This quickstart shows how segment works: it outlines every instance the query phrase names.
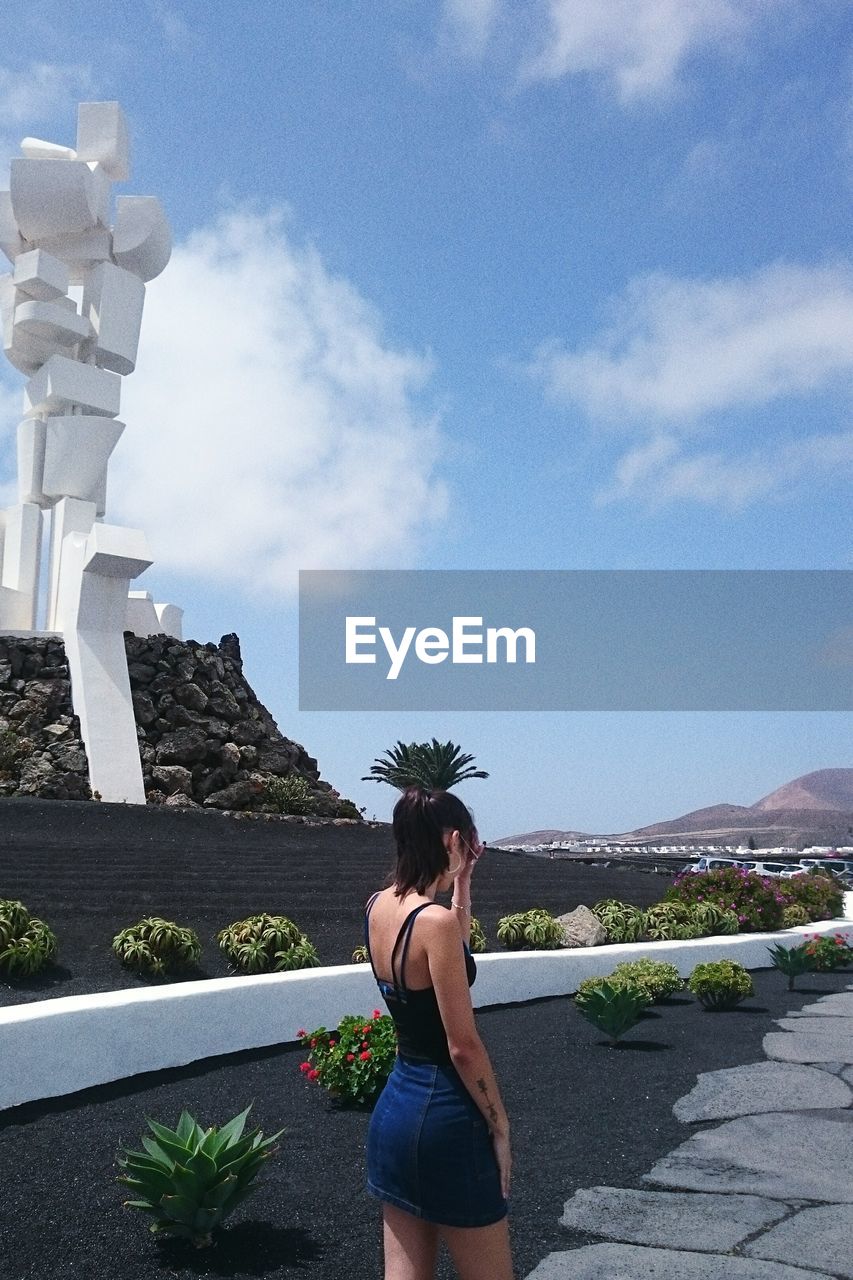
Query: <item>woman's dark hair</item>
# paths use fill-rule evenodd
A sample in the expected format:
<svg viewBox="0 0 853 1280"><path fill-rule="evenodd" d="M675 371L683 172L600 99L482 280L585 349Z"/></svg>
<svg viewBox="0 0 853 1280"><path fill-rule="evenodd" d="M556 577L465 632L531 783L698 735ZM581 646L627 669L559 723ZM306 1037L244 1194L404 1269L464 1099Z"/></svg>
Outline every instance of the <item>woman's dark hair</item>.
<svg viewBox="0 0 853 1280"><path fill-rule="evenodd" d="M421 894L440 875L447 870L450 864L448 852L443 842L443 832L457 829L466 839L473 834L475 827L473 817L463 802L449 791L433 790L412 786L407 789L395 805L392 822L393 832L397 847L397 864L393 876L396 896L401 896L412 889Z"/></svg>

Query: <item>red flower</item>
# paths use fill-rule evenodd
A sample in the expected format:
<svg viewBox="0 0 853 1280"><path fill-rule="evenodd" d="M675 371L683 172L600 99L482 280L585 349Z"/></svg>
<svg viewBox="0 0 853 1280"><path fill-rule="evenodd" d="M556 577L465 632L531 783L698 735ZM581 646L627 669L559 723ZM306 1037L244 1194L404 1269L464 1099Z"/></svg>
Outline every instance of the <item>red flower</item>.
<svg viewBox="0 0 853 1280"><path fill-rule="evenodd" d="M307 1033L305 1029L301 1028L301 1029L297 1030L296 1035L299 1038L305 1037Z"/></svg>
<svg viewBox="0 0 853 1280"><path fill-rule="evenodd" d="M377 1009L373 1010L372 1018L377 1019L381 1017L381 1011Z"/></svg>
<svg viewBox="0 0 853 1280"><path fill-rule="evenodd" d="M310 1042L310 1046L311 1048L315 1048L317 1044L317 1040L316 1038L312 1038Z"/></svg>
<svg viewBox="0 0 853 1280"><path fill-rule="evenodd" d="M328 1043L329 1048L334 1048L337 1042L335 1040L331 1039L330 1039Z"/></svg>
<svg viewBox="0 0 853 1280"><path fill-rule="evenodd" d="M362 1044L362 1049L367 1049L368 1047L368 1041L363 1039Z"/></svg>
<svg viewBox="0 0 853 1280"><path fill-rule="evenodd" d="M346 1056L346 1061L351 1062L355 1060L355 1055L352 1053L348 1053Z"/></svg>
<svg viewBox="0 0 853 1280"><path fill-rule="evenodd" d="M371 1053L368 1049L360 1054L360 1059L363 1061L369 1060L371 1057Z"/></svg>
<svg viewBox="0 0 853 1280"><path fill-rule="evenodd" d="M311 1071L311 1066L309 1062L304 1062L300 1064L300 1071L304 1074Z"/></svg>
<svg viewBox="0 0 853 1280"><path fill-rule="evenodd" d="M311 1069L308 1073L308 1080L315 1081L319 1077L320 1073L317 1069Z"/></svg>
<svg viewBox="0 0 853 1280"><path fill-rule="evenodd" d="M372 1029L372 1024L368 1024L362 1027L362 1031L364 1035L368 1034Z"/></svg>

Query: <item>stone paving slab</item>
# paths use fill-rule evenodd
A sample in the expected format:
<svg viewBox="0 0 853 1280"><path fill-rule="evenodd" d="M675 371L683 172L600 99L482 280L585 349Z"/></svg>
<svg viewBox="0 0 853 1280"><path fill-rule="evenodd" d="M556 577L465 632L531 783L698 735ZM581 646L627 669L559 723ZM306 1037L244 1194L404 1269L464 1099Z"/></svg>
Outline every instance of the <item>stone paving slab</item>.
<svg viewBox="0 0 853 1280"><path fill-rule="evenodd" d="M817 1267L845 1280L853 1280L853 1204L832 1204L803 1209L792 1217L776 1226L745 1247L745 1252L751 1256Z"/></svg>
<svg viewBox="0 0 853 1280"><path fill-rule="evenodd" d="M620 1244L598 1244L550 1254L528 1275L527 1280L807 1280L826 1273L751 1258L727 1256Z"/></svg>
<svg viewBox="0 0 853 1280"><path fill-rule="evenodd" d="M749 1236L779 1220L788 1210L781 1202L750 1195L724 1195L644 1191L599 1186L578 1191L566 1204L560 1224L611 1240L679 1249L688 1240L695 1250L706 1252L727 1252Z"/></svg>
<svg viewBox="0 0 853 1280"><path fill-rule="evenodd" d="M813 1016L853 1016L853 993L843 992L830 994L808 1005L803 1006L800 1011L793 1011L786 1015L789 1018L797 1018Z"/></svg>
<svg viewBox="0 0 853 1280"><path fill-rule="evenodd" d="M813 1030L820 1034L843 1034L845 1029L848 1035L853 1039L853 1012L843 1016L839 1014L827 1016L813 1015L788 1015L775 1021L777 1026L784 1030L794 1031L799 1034Z"/></svg>
<svg viewBox="0 0 853 1280"><path fill-rule="evenodd" d="M783 1200L798 1199L853 1203L853 1179L850 1174L850 1153L853 1142L853 1109L748 1116L726 1122L715 1128L697 1133L656 1164L643 1181L684 1190L751 1193Z"/></svg>
<svg viewBox="0 0 853 1280"><path fill-rule="evenodd" d="M770 1112L849 1107L853 1101L853 1092L844 1081L814 1067L784 1062L762 1062L700 1074L693 1089L674 1104L673 1111L676 1117L684 1123L733 1118L745 1115Z"/></svg>
<svg viewBox="0 0 853 1280"><path fill-rule="evenodd" d="M764 1038L762 1047L768 1057L776 1060L803 1063L815 1063L819 1062L853 1064L853 1021L843 1018L810 1018L797 1021L790 1020L790 1029L768 1033Z"/></svg>

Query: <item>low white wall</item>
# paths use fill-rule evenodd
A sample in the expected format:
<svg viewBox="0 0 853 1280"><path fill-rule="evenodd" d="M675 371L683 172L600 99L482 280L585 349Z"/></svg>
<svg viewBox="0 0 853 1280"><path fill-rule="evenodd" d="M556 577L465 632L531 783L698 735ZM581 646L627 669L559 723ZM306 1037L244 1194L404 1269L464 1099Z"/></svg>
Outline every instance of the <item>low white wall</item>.
<svg viewBox="0 0 853 1280"><path fill-rule="evenodd" d="M0 1110L38 1099L64 1095L88 1087L150 1071L179 1066L216 1055L295 1041L298 1028L335 1027L342 1016L383 1006L370 968L364 964L246 977L237 977L59 998L0 1008ZM647 956L671 961L685 977L700 962L728 957L751 969L768 967L767 946L777 941L795 945L807 934L843 933L853 946L853 893L845 895L845 919L767 934L709 938L694 941L642 943L556 951L491 953L477 957L478 977L472 993L476 1007L506 1004L540 997L572 994L583 978L606 975L621 961Z"/></svg>

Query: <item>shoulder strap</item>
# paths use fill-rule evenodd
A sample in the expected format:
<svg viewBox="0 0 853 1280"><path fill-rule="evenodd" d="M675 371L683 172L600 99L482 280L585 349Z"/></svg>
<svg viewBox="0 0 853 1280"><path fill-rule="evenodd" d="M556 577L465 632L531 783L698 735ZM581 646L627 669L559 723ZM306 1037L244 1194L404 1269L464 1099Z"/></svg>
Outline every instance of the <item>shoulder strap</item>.
<svg viewBox="0 0 853 1280"><path fill-rule="evenodd" d="M429 902L418 905L405 919L400 929L392 951L391 960L391 976L395 986L401 990L406 991L404 976L405 965L411 940L412 931L416 917L426 908L436 904ZM402 952L400 958L399 969L395 970L395 959L402 942Z"/></svg>

